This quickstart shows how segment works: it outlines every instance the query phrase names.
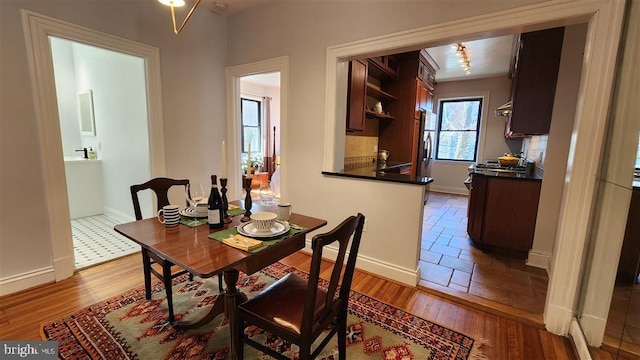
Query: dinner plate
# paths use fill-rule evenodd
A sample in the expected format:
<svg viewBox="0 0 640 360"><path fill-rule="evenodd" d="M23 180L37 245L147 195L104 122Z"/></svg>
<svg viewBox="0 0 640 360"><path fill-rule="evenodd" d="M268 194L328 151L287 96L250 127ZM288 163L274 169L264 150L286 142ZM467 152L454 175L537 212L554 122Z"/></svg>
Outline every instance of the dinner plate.
<svg viewBox="0 0 640 360"><path fill-rule="evenodd" d="M251 221L249 222L238 225L237 228L238 232L242 235L251 237L256 238L266 238L278 236L287 233L290 229L289 224L281 221L276 220L273 227L268 230L258 230Z"/></svg>
<svg viewBox="0 0 640 360"><path fill-rule="evenodd" d="M179 211L180 215L188 217L191 217L204 218L208 217L208 215L205 211L205 213L197 214L195 213L195 209L192 207L187 207L185 208L184 208Z"/></svg>

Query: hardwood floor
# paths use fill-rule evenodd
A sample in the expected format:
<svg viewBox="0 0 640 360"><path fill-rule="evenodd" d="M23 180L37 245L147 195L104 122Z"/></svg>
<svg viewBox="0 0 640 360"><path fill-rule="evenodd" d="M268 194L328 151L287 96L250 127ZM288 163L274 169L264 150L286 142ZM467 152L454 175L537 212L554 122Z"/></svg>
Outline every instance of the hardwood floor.
<svg viewBox="0 0 640 360"><path fill-rule="evenodd" d="M576 359L570 339L548 333L542 327L479 310L428 293L419 289L400 284L365 272L356 271L353 283L353 290L363 293L477 339L486 339L489 345L482 348L488 359L530 360L537 359ZM13 340L39 340L39 325L45 321L59 318L72 312L106 299L137 286L142 286L142 267L140 254L136 254L78 271L72 278L53 284L44 285L0 298L0 339ZM310 255L302 253L297 253L283 260L288 265L307 271L310 263ZM608 353L595 349L602 357L596 358L604 360L613 359Z"/></svg>

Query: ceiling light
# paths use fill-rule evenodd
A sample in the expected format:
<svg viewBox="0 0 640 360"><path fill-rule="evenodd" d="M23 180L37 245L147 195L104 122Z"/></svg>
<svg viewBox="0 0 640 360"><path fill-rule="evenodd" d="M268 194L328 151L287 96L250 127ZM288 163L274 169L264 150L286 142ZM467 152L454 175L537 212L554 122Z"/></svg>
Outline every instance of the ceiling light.
<svg viewBox="0 0 640 360"><path fill-rule="evenodd" d="M201 1L202 0L196 0L193 6L189 11L185 18L181 24L178 28L176 26L175 7L180 7L185 5L184 0L157 0L162 4L170 7L171 11L171 15L173 27L174 34L179 34Z"/></svg>
<svg viewBox="0 0 640 360"><path fill-rule="evenodd" d="M452 44L452 49L455 49L456 54L458 58L458 61L461 65L466 74L470 74L470 63L466 47L461 43L456 43Z"/></svg>
<svg viewBox="0 0 640 360"><path fill-rule="evenodd" d="M160 0L158 1L164 5L168 6L181 7L185 5L185 2L182 0Z"/></svg>

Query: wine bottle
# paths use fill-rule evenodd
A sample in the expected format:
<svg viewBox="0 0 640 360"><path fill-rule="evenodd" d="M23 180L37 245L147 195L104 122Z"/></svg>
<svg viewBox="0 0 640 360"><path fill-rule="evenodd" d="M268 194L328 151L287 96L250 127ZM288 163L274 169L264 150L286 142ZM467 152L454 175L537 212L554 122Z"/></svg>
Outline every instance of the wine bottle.
<svg viewBox="0 0 640 360"><path fill-rule="evenodd" d="M219 191L217 187L217 175L211 175L211 191L208 200L208 223L210 229L218 229L223 227L222 204L222 200Z"/></svg>

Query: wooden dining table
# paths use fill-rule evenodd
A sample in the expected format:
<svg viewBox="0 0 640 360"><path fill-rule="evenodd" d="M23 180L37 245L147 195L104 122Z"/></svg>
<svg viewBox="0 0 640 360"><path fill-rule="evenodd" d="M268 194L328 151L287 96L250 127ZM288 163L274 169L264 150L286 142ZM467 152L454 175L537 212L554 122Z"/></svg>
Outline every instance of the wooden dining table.
<svg viewBox="0 0 640 360"><path fill-rule="evenodd" d="M240 271L246 274L252 274L305 247L305 235L327 224L326 220L316 218L292 212L289 222L302 228L302 230L291 235L276 243L256 252L248 252L227 245L220 241L209 238L209 234L240 225L243 214L231 217L231 222L220 229L209 229L207 224L191 228L182 224L172 227L166 227L155 218L150 218L114 226L115 231L137 243L149 251L157 254L201 278L208 278L222 273L226 287L207 314L201 319L190 322L178 322L173 325L180 329L190 329L200 327L208 323L220 314L225 313L229 321L232 354L235 346L240 346L236 337L234 324L235 308L238 303L246 300L246 296L238 291L237 286ZM269 211L276 212L276 207L264 207L258 204L252 204L251 212ZM243 207L243 201L232 201L228 203Z"/></svg>

